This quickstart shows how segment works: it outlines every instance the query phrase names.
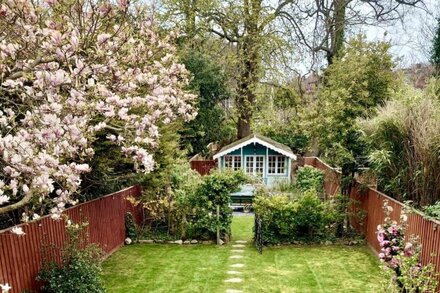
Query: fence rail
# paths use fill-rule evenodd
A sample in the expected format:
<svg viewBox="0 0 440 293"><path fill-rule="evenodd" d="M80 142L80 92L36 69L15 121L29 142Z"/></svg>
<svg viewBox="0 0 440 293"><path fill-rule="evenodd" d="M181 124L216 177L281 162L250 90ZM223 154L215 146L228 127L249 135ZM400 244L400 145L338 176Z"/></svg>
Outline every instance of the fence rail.
<svg viewBox="0 0 440 293"><path fill-rule="evenodd" d="M351 217L351 225L358 231L364 235L369 246L378 254L380 250L376 232L378 225L383 224L385 218L385 214L382 208L386 199L393 210L390 216L394 220L398 221L401 213L404 207L402 203L380 192L373 188L360 186L359 182L355 184L351 191L350 197L358 203L352 207L352 211L364 213L366 217ZM422 246L421 263L425 265L431 263L435 265L437 273L440 273L440 233L439 229L440 225L439 221L425 219L421 213L415 212L408 215L408 221L407 236L411 235L418 236ZM340 181L328 182L336 178L340 178L340 173L324 163L318 158L314 157L309 157L305 159L305 164L309 165L324 171L327 177L325 187L326 193L333 194L338 191ZM436 292L440 292L438 287Z"/></svg>
<svg viewBox="0 0 440 293"><path fill-rule="evenodd" d="M65 225L64 220L54 221L48 215L36 221L20 225L26 234L20 237L10 232L10 228L0 231L0 284L9 283L12 288L11 293L17 293L26 290L38 291L40 284L34 280L42 265L42 249L45 245L50 244L61 248L66 238ZM125 238L125 222L124 217L126 212L131 212L138 223L142 222L142 208L133 206L130 202L126 200L128 196L137 197L141 195L141 186L134 186L68 209L64 212L74 222L88 222L87 230L89 243L96 243L102 248L107 256L123 245Z"/></svg>

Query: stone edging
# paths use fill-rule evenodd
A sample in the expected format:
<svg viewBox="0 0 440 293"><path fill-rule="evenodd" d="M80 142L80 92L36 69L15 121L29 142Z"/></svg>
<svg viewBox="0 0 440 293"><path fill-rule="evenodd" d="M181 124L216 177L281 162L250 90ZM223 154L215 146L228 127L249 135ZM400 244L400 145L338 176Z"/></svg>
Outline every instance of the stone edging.
<svg viewBox="0 0 440 293"><path fill-rule="evenodd" d="M169 241L157 239L148 239L144 240L140 240L136 241L139 243L146 244L151 244L155 243L156 244L176 244L180 245L184 244L186 245L193 244L191 245L198 244L206 244L204 245L214 244L214 241L208 240L198 240L194 239L190 240L186 240L184 241L180 239L178 240L173 241Z"/></svg>

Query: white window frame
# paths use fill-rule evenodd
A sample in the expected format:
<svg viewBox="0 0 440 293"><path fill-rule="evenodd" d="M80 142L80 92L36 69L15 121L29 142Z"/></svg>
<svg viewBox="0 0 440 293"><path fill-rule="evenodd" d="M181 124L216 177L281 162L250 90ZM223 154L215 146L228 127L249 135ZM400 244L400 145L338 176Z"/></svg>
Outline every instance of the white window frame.
<svg viewBox="0 0 440 293"><path fill-rule="evenodd" d="M241 156L239 155L227 155L225 156L224 157L224 164L225 168L229 168L233 170L240 170L242 169L242 165ZM231 166L227 166L227 158L232 158L231 162ZM236 163L239 163L239 167L236 167Z"/></svg>
<svg viewBox="0 0 440 293"><path fill-rule="evenodd" d="M258 176L265 177L265 162L266 160L264 155L247 155L245 156L244 165L244 170L246 174L249 174L254 176ZM257 163L256 165L257 160L256 157L261 157L262 159L262 171L260 175L258 172L256 172L257 168ZM252 158L252 172L248 172L247 163L247 158Z"/></svg>
<svg viewBox="0 0 440 293"><path fill-rule="evenodd" d="M272 176L287 175L288 162L286 156L278 155L268 155L268 168L267 172L268 176ZM275 161L274 172L271 172L271 168L270 163L271 162L270 157L274 157L275 159ZM279 173L278 171L280 163L283 162L284 160L284 164L283 173Z"/></svg>

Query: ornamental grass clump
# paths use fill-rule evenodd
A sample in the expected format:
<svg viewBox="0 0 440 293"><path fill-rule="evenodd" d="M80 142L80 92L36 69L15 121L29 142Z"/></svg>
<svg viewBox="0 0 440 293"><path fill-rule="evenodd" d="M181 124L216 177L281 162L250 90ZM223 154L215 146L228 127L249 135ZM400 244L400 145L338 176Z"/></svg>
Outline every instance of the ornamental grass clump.
<svg viewBox="0 0 440 293"><path fill-rule="evenodd" d="M421 250L421 246L417 238L413 236L405 238L408 217L405 210L401 214L399 222L391 220L390 216L394 209L389 204L385 199L383 207L386 216L383 225L378 226L377 236L381 249L381 253L379 253L379 257L384 264L383 269L385 278L382 283L382 288L383 292L415 293L428 292L435 292L438 282L436 277L435 268L433 264L422 265L420 261Z"/></svg>

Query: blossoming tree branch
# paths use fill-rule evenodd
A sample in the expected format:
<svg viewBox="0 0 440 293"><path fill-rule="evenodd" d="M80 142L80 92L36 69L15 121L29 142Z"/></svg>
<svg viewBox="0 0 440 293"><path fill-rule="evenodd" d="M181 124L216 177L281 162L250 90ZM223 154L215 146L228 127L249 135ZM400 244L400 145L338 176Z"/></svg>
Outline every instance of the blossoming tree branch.
<svg viewBox="0 0 440 293"><path fill-rule="evenodd" d="M111 130L107 138L120 146L123 153L132 158L138 171L150 172L155 166L152 153L160 138L159 126L178 119L191 120L197 115L192 106L195 97L183 90L188 82L188 74L183 65L179 64L175 55L175 49L167 38L160 38L155 30L153 22L141 8L129 6L127 0L119 0L115 3L107 0L5 0L0 7L0 122L1 126L0 149L1 164L0 193L0 214L15 210L25 206L29 207L29 212L23 216L25 220L38 218L42 206L49 210L53 218L59 218L66 205L76 203L75 195L81 183L81 175L90 169L86 162L95 154L91 145L98 131Z"/></svg>

